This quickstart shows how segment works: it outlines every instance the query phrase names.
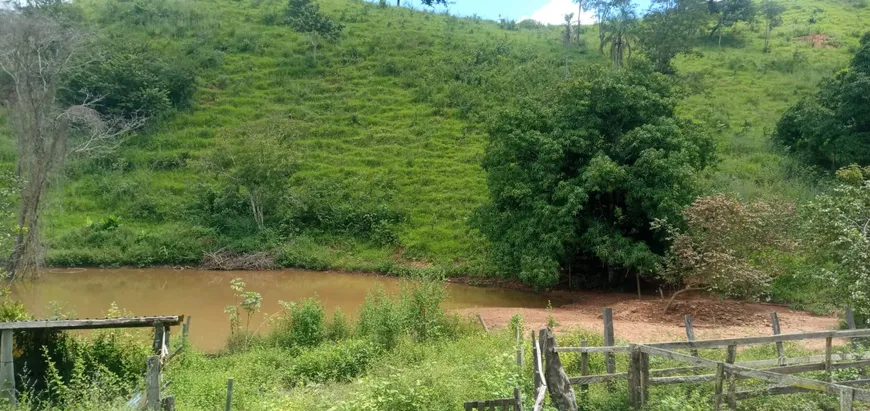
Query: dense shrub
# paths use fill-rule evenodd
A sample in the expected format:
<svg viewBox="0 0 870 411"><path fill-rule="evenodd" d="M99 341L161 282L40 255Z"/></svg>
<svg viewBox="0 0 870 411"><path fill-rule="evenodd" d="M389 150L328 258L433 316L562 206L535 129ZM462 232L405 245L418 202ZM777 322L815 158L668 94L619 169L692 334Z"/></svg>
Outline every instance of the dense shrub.
<svg viewBox="0 0 870 411"><path fill-rule="evenodd" d="M304 351L293 360L290 371L284 380L291 386L315 383L338 382L349 382L363 374L380 353L380 349L369 340L346 340L340 342L326 344L313 349Z"/></svg>
<svg viewBox="0 0 870 411"><path fill-rule="evenodd" d="M99 47L104 50L102 57L80 67L68 77L61 98L69 104L80 104L90 98L99 98L93 105L102 113L132 117L136 116L153 118L189 105L196 88L194 67L186 63L187 59L167 54L165 50L158 51L143 42L129 43L122 39L106 39Z"/></svg>
<svg viewBox="0 0 870 411"><path fill-rule="evenodd" d="M273 327L270 337L278 346L289 348L303 348L316 346L322 343L327 336L327 327L323 303L316 297L312 297L299 302L281 302L282 308L282 314Z"/></svg>
<svg viewBox="0 0 870 411"><path fill-rule="evenodd" d="M338 308L333 313L332 319L327 328L327 336L330 341L338 341L343 340L351 336L352 332L351 325L346 315Z"/></svg>
<svg viewBox="0 0 870 411"><path fill-rule="evenodd" d="M286 206L284 221L285 232L311 231L315 233L341 234L386 245L398 243L397 227L404 219L404 214L396 208L392 200L395 189L390 182L365 183L361 182L341 182L334 180L311 182L294 190L293 198Z"/></svg>
<svg viewBox="0 0 870 411"><path fill-rule="evenodd" d="M393 349L398 343L404 330L403 317L399 304L389 297L381 287L368 294L359 316L356 331L358 335L365 336L372 339L377 345L386 349Z"/></svg>
<svg viewBox="0 0 870 411"><path fill-rule="evenodd" d="M797 241L796 232L798 218L795 205L787 202L767 202L757 201L745 204L727 195L713 195L699 198L683 211L686 227L685 231L672 227L668 228L672 243L659 275L668 283L681 287L702 289L727 296L754 298L769 292L770 282L785 270L778 260L793 251Z"/></svg>

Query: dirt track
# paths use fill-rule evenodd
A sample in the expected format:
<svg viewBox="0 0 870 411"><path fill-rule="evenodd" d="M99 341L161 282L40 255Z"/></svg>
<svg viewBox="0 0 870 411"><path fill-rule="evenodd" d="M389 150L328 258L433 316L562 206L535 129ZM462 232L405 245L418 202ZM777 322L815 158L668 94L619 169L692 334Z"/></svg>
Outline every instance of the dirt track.
<svg viewBox="0 0 870 411"><path fill-rule="evenodd" d="M670 313L664 314L665 301L658 298L646 298L639 300L634 296L626 294L600 293L567 293L557 295L571 303L553 308L552 313L558 324L556 330L579 328L598 331L602 329L601 311L604 306L613 308L615 334L618 340L640 343L645 342L680 341L686 338L683 317L692 314L696 337L700 339L707 339L772 334L770 312L777 311L783 333L818 331L836 328L839 321L833 317L819 316L774 305L746 303L700 296L688 297L684 300L676 302ZM545 309L511 308L475 308L460 310L460 313L471 315L479 313L490 328L500 328L507 325L512 315L521 313L528 328L539 328L546 325L549 312ZM816 349L816 342L807 345Z"/></svg>

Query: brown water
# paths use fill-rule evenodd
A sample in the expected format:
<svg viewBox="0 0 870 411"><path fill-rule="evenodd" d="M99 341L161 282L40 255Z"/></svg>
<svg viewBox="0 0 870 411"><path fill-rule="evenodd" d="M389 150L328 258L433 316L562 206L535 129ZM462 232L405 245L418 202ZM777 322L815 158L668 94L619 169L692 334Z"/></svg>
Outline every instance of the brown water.
<svg viewBox="0 0 870 411"><path fill-rule="evenodd" d="M199 270L179 270L163 268L143 269L88 269L52 270L35 283L14 285L13 296L22 301L31 313L43 318L51 314L50 302L58 303L73 316L83 318L97 318L105 316L112 303L136 316L183 315L192 316L190 337L193 344L205 350L217 350L223 345L230 331L224 308L235 301L229 282L234 278L241 278L247 285L246 290L260 292L263 298L261 312L272 315L280 310L279 301L294 301L317 295L330 312L338 307L348 314L354 315L363 302L367 292L380 285L388 292L398 292L401 281L391 277L340 273L290 270L257 272L253 271L224 272ZM547 306L547 297L521 291L481 288L449 283L446 308L503 307L541 308ZM264 316L260 314L251 320L252 329L262 325Z"/></svg>

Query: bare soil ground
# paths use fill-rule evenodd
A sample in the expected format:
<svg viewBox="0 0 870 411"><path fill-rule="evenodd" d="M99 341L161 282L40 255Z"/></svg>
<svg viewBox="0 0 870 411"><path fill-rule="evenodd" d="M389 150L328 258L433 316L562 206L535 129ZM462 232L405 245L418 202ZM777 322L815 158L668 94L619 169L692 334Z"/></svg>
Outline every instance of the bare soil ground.
<svg viewBox="0 0 870 411"><path fill-rule="evenodd" d="M692 315L696 338L709 339L772 334L770 312L777 312L783 333L790 333L829 330L837 327L838 319L828 316L818 316L776 305L740 302L701 295L688 296L675 302L668 314L663 313L667 300L649 297L639 300L634 295L609 293L554 293L554 297L570 303L552 309L552 314L558 324L555 330L582 328L595 331L602 330L602 307L612 307L616 339L635 343L671 341L684 341L686 337L684 323L684 315ZM521 313L528 328L533 329L545 327L550 313L545 309L515 308L472 308L458 311L463 314L469 315L480 314L490 328L506 327L514 313ZM808 342L808 347L817 348L816 342Z"/></svg>
<svg viewBox="0 0 870 411"><path fill-rule="evenodd" d="M805 36L798 38L802 41L812 44L813 48L823 48L832 49L836 47L828 42L830 37L825 34L812 34L814 35Z"/></svg>

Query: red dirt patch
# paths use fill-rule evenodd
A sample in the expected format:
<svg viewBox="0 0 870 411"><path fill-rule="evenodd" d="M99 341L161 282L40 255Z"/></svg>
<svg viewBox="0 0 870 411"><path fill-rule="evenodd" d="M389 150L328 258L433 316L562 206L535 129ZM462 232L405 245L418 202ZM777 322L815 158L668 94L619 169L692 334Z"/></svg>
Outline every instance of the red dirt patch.
<svg viewBox="0 0 870 411"><path fill-rule="evenodd" d="M832 49L836 47L829 43L830 36L823 34L812 34L814 35L805 36L798 38L801 40L808 43L812 44L812 48L821 48Z"/></svg>

